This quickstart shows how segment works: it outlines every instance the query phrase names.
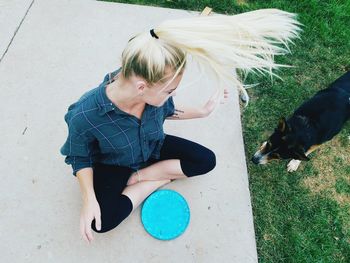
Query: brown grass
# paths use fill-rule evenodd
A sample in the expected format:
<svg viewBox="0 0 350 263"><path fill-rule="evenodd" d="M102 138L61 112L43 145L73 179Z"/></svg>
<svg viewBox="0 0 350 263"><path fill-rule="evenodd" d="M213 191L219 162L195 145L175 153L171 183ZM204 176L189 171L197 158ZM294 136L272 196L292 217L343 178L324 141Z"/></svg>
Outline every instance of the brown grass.
<svg viewBox="0 0 350 263"><path fill-rule="evenodd" d="M243 6L244 5L248 5L247 0L236 0L237 5Z"/></svg>
<svg viewBox="0 0 350 263"><path fill-rule="evenodd" d="M348 194L340 193L336 192L335 186L337 179L342 178L350 182L349 176L344 170L344 165L350 164L350 147L341 145L339 136L324 144L317 150L312 154L311 163L312 161L313 168L317 175L315 176L305 178L303 183L312 193L317 194L324 194L338 202L341 205L350 204L350 197Z"/></svg>

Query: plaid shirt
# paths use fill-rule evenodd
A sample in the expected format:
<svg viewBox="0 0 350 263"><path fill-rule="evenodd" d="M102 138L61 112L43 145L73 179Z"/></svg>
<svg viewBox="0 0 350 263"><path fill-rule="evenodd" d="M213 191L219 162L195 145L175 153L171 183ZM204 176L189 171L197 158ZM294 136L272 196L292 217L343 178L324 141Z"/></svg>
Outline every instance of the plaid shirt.
<svg viewBox="0 0 350 263"><path fill-rule="evenodd" d="M160 150L164 141L165 135L163 129L163 124L166 117L173 115L175 109L172 96L160 107L156 107L146 104L141 120L136 117L121 110L110 101L106 94L106 85L122 68L106 75L102 83L97 87L87 92L76 102L69 106L68 111L65 116L65 120L68 126L68 137L65 143L61 148L60 153L66 156L65 163L72 165L73 175L76 176L77 171L83 168L90 167L94 167L94 163L99 162L106 164L122 166L126 166L136 170L145 167L149 158L159 159L160 155Z"/></svg>

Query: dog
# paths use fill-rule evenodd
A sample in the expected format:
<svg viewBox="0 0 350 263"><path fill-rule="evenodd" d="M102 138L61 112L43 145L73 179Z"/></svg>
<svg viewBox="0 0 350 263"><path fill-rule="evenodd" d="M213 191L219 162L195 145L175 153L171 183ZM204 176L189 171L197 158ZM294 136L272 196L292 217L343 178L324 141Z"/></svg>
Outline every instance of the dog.
<svg viewBox="0 0 350 263"><path fill-rule="evenodd" d="M343 125L350 117L350 70L332 83L329 87L318 92L311 98L303 103L293 114L289 119L282 117L279 121L277 127L271 136L261 146L251 159L254 164L267 164L270 160L287 159L292 159L288 164L287 168L288 172L296 171L302 161L309 161L308 155L323 143L330 140L339 133Z"/></svg>

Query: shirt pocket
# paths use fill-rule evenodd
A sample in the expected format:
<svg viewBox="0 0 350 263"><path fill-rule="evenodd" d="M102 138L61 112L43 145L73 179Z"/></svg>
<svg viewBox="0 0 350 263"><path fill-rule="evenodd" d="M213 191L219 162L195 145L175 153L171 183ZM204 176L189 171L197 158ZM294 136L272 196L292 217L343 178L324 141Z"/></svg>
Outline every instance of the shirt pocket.
<svg viewBox="0 0 350 263"><path fill-rule="evenodd" d="M161 120L158 118L155 119L150 122L150 124L146 132L147 132L146 136L148 141L157 141L161 139L162 139L163 133L163 128Z"/></svg>
<svg viewBox="0 0 350 263"><path fill-rule="evenodd" d="M124 151L128 149L132 143L131 138L129 138L126 134L121 133L115 136L104 138L99 139L99 146L101 153L107 153Z"/></svg>

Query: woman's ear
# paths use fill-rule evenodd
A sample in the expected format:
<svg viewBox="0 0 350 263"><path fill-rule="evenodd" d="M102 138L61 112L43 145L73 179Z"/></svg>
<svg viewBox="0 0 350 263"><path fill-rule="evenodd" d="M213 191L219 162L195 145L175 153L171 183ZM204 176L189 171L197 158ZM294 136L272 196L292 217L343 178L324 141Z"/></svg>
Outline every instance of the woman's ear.
<svg viewBox="0 0 350 263"><path fill-rule="evenodd" d="M144 92L147 86L145 81L141 80L138 80L136 83L136 87L139 92Z"/></svg>

